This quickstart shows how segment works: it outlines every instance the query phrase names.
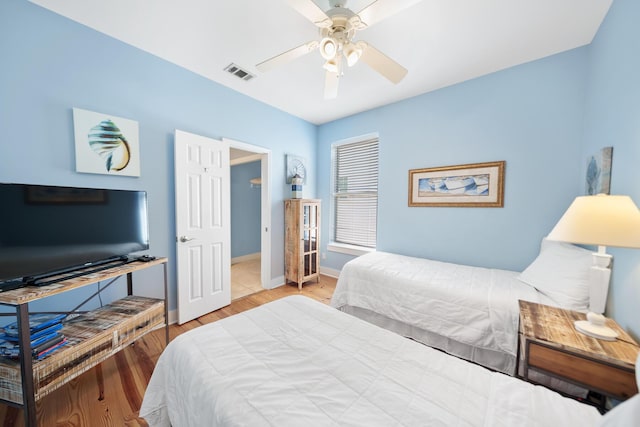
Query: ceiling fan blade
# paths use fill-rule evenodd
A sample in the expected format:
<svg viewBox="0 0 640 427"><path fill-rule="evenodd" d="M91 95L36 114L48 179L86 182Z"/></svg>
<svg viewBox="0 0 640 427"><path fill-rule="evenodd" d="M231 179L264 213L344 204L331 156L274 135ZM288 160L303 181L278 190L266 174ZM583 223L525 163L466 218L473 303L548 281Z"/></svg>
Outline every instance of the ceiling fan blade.
<svg viewBox="0 0 640 427"><path fill-rule="evenodd" d="M392 82L396 84L400 82L405 77L408 72L408 70L381 52L370 45L363 42L357 42L362 46L363 51L360 59L376 71Z"/></svg>
<svg viewBox="0 0 640 427"><path fill-rule="evenodd" d="M259 71L264 72L268 71L274 68L291 61L297 58L309 53L318 48L318 41L311 41L266 60L256 65L256 67Z"/></svg>
<svg viewBox="0 0 640 427"><path fill-rule="evenodd" d="M327 71L325 75L325 84L324 99L334 99L337 97L338 89L339 77L338 73Z"/></svg>
<svg viewBox="0 0 640 427"><path fill-rule="evenodd" d="M331 26L332 22L330 18L326 15L326 13L311 0L287 0L290 6L298 12L317 26L321 28L327 28Z"/></svg>
<svg viewBox="0 0 640 427"><path fill-rule="evenodd" d="M380 21L393 15L413 5L422 1L423 0L376 0L358 13L357 14L364 26L369 27Z"/></svg>

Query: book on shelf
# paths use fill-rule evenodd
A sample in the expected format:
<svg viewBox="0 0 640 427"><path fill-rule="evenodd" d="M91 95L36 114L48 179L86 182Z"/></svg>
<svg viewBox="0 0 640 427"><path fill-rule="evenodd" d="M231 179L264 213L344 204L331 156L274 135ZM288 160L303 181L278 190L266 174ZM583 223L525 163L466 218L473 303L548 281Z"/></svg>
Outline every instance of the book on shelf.
<svg viewBox="0 0 640 427"><path fill-rule="evenodd" d="M33 355L34 359L40 360L44 358L64 346L68 343L68 342L66 338L67 337L61 336L62 340L61 340L55 344L52 345L48 348L42 350L38 353Z"/></svg>
<svg viewBox="0 0 640 427"><path fill-rule="evenodd" d="M39 332L47 328L61 323L67 315L63 314L55 314L38 313L29 315L29 322L30 332L32 337ZM17 320L4 326L3 331L5 335L16 337L18 336L18 329Z"/></svg>
<svg viewBox="0 0 640 427"><path fill-rule="evenodd" d="M49 334L38 336L36 339L32 338L30 342L31 347L33 348L56 337L61 334L56 330ZM5 347L12 345L17 347L19 344L18 340L12 337L9 339L3 334L0 338L8 343Z"/></svg>
<svg viewBox="0 0 640 427"><path fill-rule="evenodd" d="M53 352L67 343L67 338L63 335L57 332L47 337L42 337L46 339L40 339L36 345L31 347L31 353L34 358L39 359ZM18 358L20 354L20 347L18 343L12 341L0 340L0 356L12 358Z"/></svg>
<svg viewBox="0 0 640 427"><path fill-rule="evenodd" d="M49 349L61 342L67 339L63 334L56 334L49 339L36 345L37 346L32 346L32 355L36 356L44 351Z"/></svg>
<svg viewBox="0 0 640 427"><path fill-rule="evenodd" d="M32 357L38 360L47 356L66 344L67 340L61 332L63 326L62 322L67 315L61 314L38 314L29 315L30 343ZM19 334L17 321L4 326L1 330L0 339L0 357L18 358L20 354Z"/></svg>
<svg viewBox="0 0 640 427"><path fill-rule="evenodd" d="M2 340L1 342L0 340L0 356L6 357L17 358L19 355L19 346L15 343Z"/></svg>
<svg viewBox="0 0 640 427"><path fill-rule="evenodd" d="M62 323L57 323L53 325L37 331L31 334L30 338L32 347L36 345L41 342L41 338L45 337L46 338L62 329L63 326ZM16 334L14 335L13 333L9 334L5 333L0 335L0 339L3 339L9 341L17 342L20 337Z"/></svg>

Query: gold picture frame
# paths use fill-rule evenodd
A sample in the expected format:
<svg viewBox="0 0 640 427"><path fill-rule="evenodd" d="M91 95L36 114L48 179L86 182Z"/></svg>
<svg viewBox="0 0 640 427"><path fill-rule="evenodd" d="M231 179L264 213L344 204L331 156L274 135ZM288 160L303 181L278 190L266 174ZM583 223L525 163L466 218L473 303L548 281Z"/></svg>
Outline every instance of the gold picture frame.
<svg viewBox="0 0 640 427"><path fill-rule="evenodd" d="M500 161L492 162L447 166L409 170L409 188L408 207L504 207L504 180L506 161Z"/></svg>

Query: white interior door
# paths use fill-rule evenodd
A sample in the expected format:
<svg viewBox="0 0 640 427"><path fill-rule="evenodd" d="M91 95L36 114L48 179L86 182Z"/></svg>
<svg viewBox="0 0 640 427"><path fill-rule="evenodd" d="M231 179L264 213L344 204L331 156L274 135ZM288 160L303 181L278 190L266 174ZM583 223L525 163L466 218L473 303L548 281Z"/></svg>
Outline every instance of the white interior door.
<svg viewBox="0 0 640 427"><path fill-rule="evenodd" d="M177 252L178 306L178 323L180 324L230 304L230 182L229 143L212 139L182 131L175 130L175 187Z"/></svg>

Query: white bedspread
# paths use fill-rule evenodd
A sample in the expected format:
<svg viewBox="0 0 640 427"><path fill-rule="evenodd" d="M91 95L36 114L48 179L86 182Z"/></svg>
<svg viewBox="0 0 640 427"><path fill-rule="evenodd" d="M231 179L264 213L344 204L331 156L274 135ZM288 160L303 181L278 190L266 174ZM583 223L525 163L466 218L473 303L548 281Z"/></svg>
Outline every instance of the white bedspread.
<svg viewBox="0 0 640 427"><path fill-rule="evenodd" d="M381 252L373 252L357 258L344 265L331 301L333 307L351 306L368 310L386 317L439 335L476 348L500 351L510 356L513 362L508 366L495 365L490 367L506 372L513 369L517 347L518 320L519 314L518 299L549 304L553 304L548 298L516 279L518 272L467 266Z"/></svg>
<svg viewBox="0 0 640 427"><path fill-rule="evenodd" d="M302 296L291 296L184 333L171 342L160 357L147 389L140 413L152 426L251 426L385 426L593 426L600 416L595 409L548 390L458 359L405 338Z"/></svg>

